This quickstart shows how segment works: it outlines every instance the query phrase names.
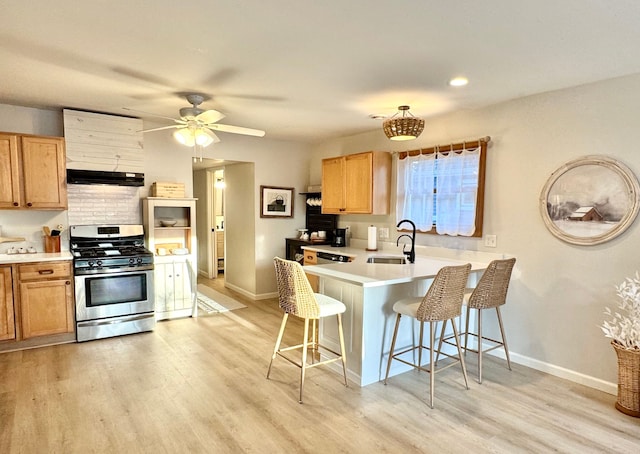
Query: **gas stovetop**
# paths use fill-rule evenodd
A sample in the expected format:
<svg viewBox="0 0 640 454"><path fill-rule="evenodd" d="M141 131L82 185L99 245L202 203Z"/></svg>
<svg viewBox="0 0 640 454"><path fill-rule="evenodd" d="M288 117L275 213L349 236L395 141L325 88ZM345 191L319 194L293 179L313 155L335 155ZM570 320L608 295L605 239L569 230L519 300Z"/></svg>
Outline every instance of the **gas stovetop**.
<svg viewBox="0 0 640 454"><path fill-rule="evenodd" d="M111 272L132 271L153 269L153 254L144 247L144 236L143 225L84 225L70 227L70 250L74 258L74 269L77 274L94 274L102 272Z"/></svg>

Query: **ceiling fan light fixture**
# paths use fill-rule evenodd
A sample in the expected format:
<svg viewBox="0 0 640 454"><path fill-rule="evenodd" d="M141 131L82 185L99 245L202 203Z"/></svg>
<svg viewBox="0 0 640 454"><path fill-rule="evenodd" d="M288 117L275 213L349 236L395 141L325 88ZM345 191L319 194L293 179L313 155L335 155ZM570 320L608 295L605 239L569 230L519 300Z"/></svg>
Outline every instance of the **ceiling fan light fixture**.
<svg viewBox="0 0 640 454"><path fill-rule="evenodd" d="M176 140L183 145L190 147L194 146L196 142L195 138L190 129L186 128L177 129L173 134L173 135Z"/></svg>
<svg viewBox="0 0 640 454"><path fill-rule="evenodd" d="M195 143L202 147L206 147L212 144L214 140L213 136L207 130L203 128L199 128L194 131Z"/></svg>
<svg viewBox="0 0 640 454"><path fill-rule="evenodd" d="M204 128L182 128L177 130L173 134L174 138L181 144L190 147L196 146L206 147L212 144L215 140L215 136Z"/></svg>
<svg viewBox="0 0 640 454"><path fill-rule="evenodd" d="M399 112L396 113L392 118L388 119L383 122L383 129L386 135L390 140L399 141L414 140L422 133L425 124L424 120L414 116L409 112L410 106L403 105L398 107ZM397 116L401 113L401 116Z"/></svg>

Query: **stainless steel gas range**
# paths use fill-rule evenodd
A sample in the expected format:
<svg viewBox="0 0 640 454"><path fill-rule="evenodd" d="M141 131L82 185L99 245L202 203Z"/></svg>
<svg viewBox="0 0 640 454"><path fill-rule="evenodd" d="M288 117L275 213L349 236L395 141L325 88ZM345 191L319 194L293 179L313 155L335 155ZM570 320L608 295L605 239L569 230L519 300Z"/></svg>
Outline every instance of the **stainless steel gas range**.
<svg viewBox="0 0 640 454"><path fill-rule="evenodd" d="M77 338L78 342L154 330L155 325L154 306L153 254L144 247L144 231L142 225L77 225L70 227L70 250L73 256L75 289Z"/></svg>

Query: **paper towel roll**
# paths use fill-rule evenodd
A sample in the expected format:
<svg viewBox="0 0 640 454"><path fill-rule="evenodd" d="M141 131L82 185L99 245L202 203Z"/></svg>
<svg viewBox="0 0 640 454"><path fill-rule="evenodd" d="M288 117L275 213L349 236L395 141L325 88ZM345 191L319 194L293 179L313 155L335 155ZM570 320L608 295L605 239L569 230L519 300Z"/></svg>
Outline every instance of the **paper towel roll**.
<svg viewBox="0 0 640 454"><path fill-rule="evenodd" d="M368 227L368 236L367 249L370 250L377 250L377 229L376 227L372 225L372 226Z"/></svg>

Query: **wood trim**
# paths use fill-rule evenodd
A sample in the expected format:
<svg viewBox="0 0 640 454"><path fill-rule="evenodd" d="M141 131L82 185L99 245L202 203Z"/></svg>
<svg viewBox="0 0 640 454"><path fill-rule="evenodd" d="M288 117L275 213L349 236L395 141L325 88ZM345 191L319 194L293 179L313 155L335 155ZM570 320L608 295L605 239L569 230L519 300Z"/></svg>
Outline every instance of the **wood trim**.
<svg viewBox="0 0 640 454"><path fill-rule="evenodd" d="M431 147L412 150L402 152L398 152L398 159L405 159L409 156L416 156L422 154L430 154L438 152L445 153L453 151L458 152L467 149L477 148L480 147L483 152L487 150L487 145L491 140L490 135L473 141L454 143L443 145L436 145Z"/></svg>

